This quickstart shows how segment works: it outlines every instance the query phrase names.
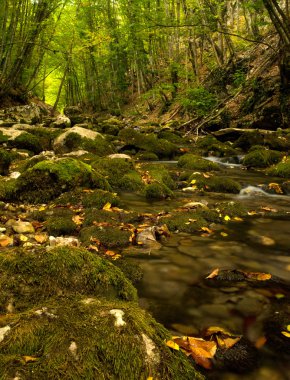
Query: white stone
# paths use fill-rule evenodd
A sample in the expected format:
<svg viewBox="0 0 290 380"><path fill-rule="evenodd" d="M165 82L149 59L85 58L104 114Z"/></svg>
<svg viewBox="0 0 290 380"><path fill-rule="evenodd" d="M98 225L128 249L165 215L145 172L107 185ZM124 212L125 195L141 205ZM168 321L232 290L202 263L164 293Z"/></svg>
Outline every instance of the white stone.
<svg viewBox="0 0 290 380"><path fill-rule="evenodd" d="M12 223L12 229L17 233L21 234L30 233L34 233L35 231L34 227L33 226L30 222L20 221L14 221L14 223Z"/></svg>
<svg viewBox="0 0 290 380"><path fill-rule="evenodd" d="M19 172L13 172L10 174L10 178L13 179L18 179L16 178L20 177L21 173Z"/></svg>
<svg viewBox="0 0 290 380"><path fill-rule="evenodd" d="M116 327L120 327L126 325L126 323L123 319L124 313L124 311L119 309L112 309L111 311L110 309L110 314L116 317L115 325Z"/></svg>
<svg viewBox="0 0 290 380"><path fill-rule="evenodd" d="M51 247L62 246L72 246L77 247L80 245L79 240L75 237L58 237L50 236L49 239L49 243Z"/></svg>
<svg viewBox="0 0 290 380"><path fill-rule="evenodd" d="M118 154L112 154L108 156L108 158L115 159L115 158L124 159L130 160L132 159L129 155L120 153L116 153Z"/></svg>
<svg viewBox="0 0 290 380"><path fill-rule="evenodd" d="M6 326L2 328L0 328L0 342L2 342L3 341L6 334L11 330L10 326Z"/></svg>
<svg viewBox="0 0 290 380"><path fill-rule="evenodd" d="M154 343L147 335L143 334L142 333L142 338L145 345L146 359L147 363L150 365L158 365L160 361L160 356Z"/></svg>

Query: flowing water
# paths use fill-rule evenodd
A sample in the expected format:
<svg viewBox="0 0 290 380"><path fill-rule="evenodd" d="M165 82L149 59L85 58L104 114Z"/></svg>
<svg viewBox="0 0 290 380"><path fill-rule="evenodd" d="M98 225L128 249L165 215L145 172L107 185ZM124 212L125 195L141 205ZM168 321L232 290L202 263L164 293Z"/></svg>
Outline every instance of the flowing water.
<svg viewBox="0 0 290 380"><path fill-rule="evenodd" d="M260 272L269 273L285 281L290 281L290 197L283 195L272 195L263 191L259 185L280 180L266 177L263 173L243 170L239 164L223 163L224 170L221 174L237 180L244 186L240 195L210 193L205 196L178 192L176 199L159 202L148 202L134 195L123 195L124 199L131 209L141 212L149 212L154 213L175 208L186 202L206 200L211 204L226 200L239 201L254 209L260 207L277 209L277 216L268 217L266 210L264 216L252 216L238 223L229 223L208 236L192 235L181 233L173 233L162 245L160 249L148 250L133 259L143 268L144 277L137 287L141 305L152 313L156 319L162 323L176 335L197 335L201 330L210 326L221 326L237 334L243 334L255 344L263 334L263 325L272 308L272 298L286 297L279 286L269 290L250 287L240 288L235 282L231 286L219 287L209 286L204 278L215 269L237 269L249 272ZM206 375L213 379L251 379L276 380L289 379L290 367L286 360L278 358L265 350L262 354L262 361L259 368L253 372L243 375L218 371ZM283 211L283 216L279 216L279 211ZM287 308L284 302L281 307ZM175 163L167 165L174 167Z"/></svg>

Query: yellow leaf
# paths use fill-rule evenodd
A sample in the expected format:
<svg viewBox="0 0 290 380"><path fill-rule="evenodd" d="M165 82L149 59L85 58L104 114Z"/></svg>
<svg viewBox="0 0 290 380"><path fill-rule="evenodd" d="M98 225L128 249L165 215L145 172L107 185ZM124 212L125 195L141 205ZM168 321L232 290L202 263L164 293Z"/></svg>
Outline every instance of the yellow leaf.
<svg viewBox="0 0 290 380"><path fill-rule="evenodd" d="M234 220L237 221L241 222L244 220L242 218L238 217L234 217Z"/></svg>
<svg viewBox="0 0 290 380"><path fill-rule="evenodd" d="M211 175L204 173L203 172L203 177L207 179L211 177Z"/></svg>
<svg viewBox="0 0 290 380"><path fill-rule="evenodd" d="M254 279L260 281L264 281L268 280L272 278L272 275L267 273L253 272L244 272L247 278Z"/></svg>
<svg viewBox="0 0 290 380"><path fill-rule="evenodd" d="M287 329L290 333L290 325L287 325Z"/></svg>
<svg viewBox="0 0 290 380"><path fill-rule="evenodd" d="M25 362L26 363L30 363L35 362L39 359L38 358L30 356L24 356L22 357Z"/></svg>
<svg viewBox="0 0 290 380"><path fill-rule="evenodd" d="M283 294L277 293L279 294L275 294L275 296L278 300L279 299L285 298L285 295Z"/></svg>
<svg viewBox="0 0 290 380"><path fill-rule="evenodd" d="M232 347L238 342L240 341L241 337L239 337L233 338L229 337L224 339L223 338L223 343L225 348L228 349Z"/></svg>
<svg viewBox="0 0 290 380"><path fill-rule="evenodd" d="M22 234L19 236L19 240L22 242L27 242L28 241L28 237Z"/></svg>
<svg viewBox="0 0 290 380"><path fill-rule="evenodd" d="M219 268L217 268L213 270L206 278L207 279L215 278L219 273Z"/></svg>
<svg viewBox="0 0 290 380"><path fill-rule="evenodd" d="M220 333L226 335L231 336L232 334L227 330L222 327L216 326L211 326L206 329L204 333L204 336L209 336L211 335Z"/></svg>
<svg viewBox="0 0 290 380"><path fill-rule="evenodd" d="M153 380L153 377L148 377L147 380Z"/></svg>
<svg viewBox="0 0 290 380"><path fill-rule="evenodd" d="M34 236L34 238L36 241L36 242L41 244L46 242L48 240L48 236L45 234L38 234Z"/></svg>
<svg viewBox="0 0 290 380"><path fill-rule="evenodd" d="M196 183L196 179L193 180L189 183L194 184Z"/></svg>
<svg viewBox="0 0 290 380"><path fill-rule="evenodd" d="M110 202L108 202L103 206L103 210L111 211L109 210L111 210L111 206L112 206Z"/></svg>
<svg viewBox="0 0 290 380"><path fill-rule="evenodd" d="M38 211L42 211L46 210L46 207L45 206L41 206L38 210Z"/></svg>
<svg viewBox="0 0 290 380"><path fill-rule="evenodd" d="M283 192L279 184L275 183L270 183L268 186L268 188L273 190L278 194L283 194Z"/></svg>
<svg viewBox="0 0 290 380"><path fill-rule="evenodd" d="M225 221L230 221L231 220L230 216L226 215L224 218Z"/></svg>
<svg viewBox="0 0 290 380"><path fill-rule="evenodd" d="M98 247L94 245L89 245L88 248L90 250L97 252L99 251Z"/></svg>
<svg viewBox="0 0 290 380"><path fill-rule="evenodd" d="M108 250L104 253L107 255L110 256L114 256L117 254L113 251Z"/></svg>
<svg viewBox="0 0 290 380"><path fill-rule="evenodd" d="M169 339L166 343L167 346L175 350L179 350L180 349L179 345L174 342L175 341L170 340Z"/></svg>
<svg viewBox="0 0 290 380"><path fill-rule="evenodd" d="M290 338L290 332L283 331L281 332L285 337Z"/></svg>
<svg viewBox="0 0 290 380"><path fill-rule="evenodd" d="M213 232L212 230L207 227L201 227L200 230L201 231L209 233L209 234Z"/></svg>
<svg viewBox="0 0 290 380"><path fill-rule="evenodd" d="M120 254L117 254L113 256L112 259L113 260L117 260L122 257Z"/></svg>
<svg viewBox="0 0 290 380"><path fill-rule="evenodd" d="M74 215L72 218L73 222L77 225L79 226L82 225L84 219L85 218L79 215Z"/></svg>
<svg viewBox="0 0 290 380"><path fill-rule="evenodd" d="M227 237L229 235L227 233L223 232L221 232L220 235L224 237Z"/></svg>
<svg viewBox="0 0 290 380"><path fill-rule="evenodd" d="M249 211L247 214L250 216L257 215L257 212L255 211Z"/></svg>

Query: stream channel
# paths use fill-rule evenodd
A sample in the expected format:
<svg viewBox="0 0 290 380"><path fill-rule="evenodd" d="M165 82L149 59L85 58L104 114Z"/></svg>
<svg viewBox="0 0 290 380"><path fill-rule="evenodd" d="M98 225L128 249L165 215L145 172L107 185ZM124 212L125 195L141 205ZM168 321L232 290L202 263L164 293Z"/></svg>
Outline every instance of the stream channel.
<svg viewBox="0 0 290 380"><path fill-rule="evenodd" d="M191 235L183 233L174 233L157 249L144 250L137 257L132 254L132 260L140 265L144 274L143 278L137 286L141 306L151 312L154 317L176 335L198 336L199 332L210 326L220 326L236 334L242 334L255 344L263 335L263 327L273 310L283 310L290 313L289 303L284 301L290 296L276 285L270 289L259 287L251 287L235 283L217 287L207 285L205 278L215 269L242 270L248 272L257 272L268 273L288 282L290 278L290 196L268 194L262 191L258 185L274 182L282 183L281 179L267 177L262 172L245 170L240 165L224 165L220 175L238 180L250 193L245 195L209 193L205 195L189 194L178 190L174 199L155 202L150 202L131 194L123 194L122 197L131 210L144 213L156 213L171 210L188 202L205 200L211 204L217 204L222 201L238 201L254 209L263 207L277 210L277 215L268 216L267 212L247 217L238 223L231 222L210 234ZM261 360L257 369L249 373L241 374L218 370L206 372L206 377L212 379L234 380L239 379L254 380L285 380L290 379L289 357L285 358L278 346L275 354L263 346L260 352ZM178 170L175 162L164 164L171 170ZM283 211L283 216L279 216L279 211Z"/></svg>

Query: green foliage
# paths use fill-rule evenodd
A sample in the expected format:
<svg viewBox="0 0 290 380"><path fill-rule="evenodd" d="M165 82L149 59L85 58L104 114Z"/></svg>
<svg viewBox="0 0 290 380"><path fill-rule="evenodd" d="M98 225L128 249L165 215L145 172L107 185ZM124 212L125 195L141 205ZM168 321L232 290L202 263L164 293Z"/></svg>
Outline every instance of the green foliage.
<svg viewBox="0 0 290 380"><path fill-rule="evenodd" d="M199 116L204 116L210 113L211 110L216 106L217 102L217 96L211 93L203 87L192 88L188 89L185 96L180 98L180 102L186 111L195 113Z"/></svg>
<svg viewBox="0 0 290 380"><path fill-rule="evenodd" d="M290 159L288 158L284 159L281 162L274 166L268 169L267 172L269 175L286 178L290 178Z"/></svg>

